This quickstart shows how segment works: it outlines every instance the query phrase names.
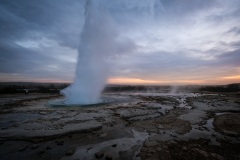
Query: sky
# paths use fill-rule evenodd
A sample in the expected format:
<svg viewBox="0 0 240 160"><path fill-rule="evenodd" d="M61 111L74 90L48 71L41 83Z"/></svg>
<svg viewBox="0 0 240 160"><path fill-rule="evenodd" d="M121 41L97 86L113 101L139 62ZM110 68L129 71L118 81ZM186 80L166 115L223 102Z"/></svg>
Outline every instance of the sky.
<svg viewBox="0 0 240 160"><path fill-rule="evenodd" d="M111 73L108 79L108 83L115 84L218 84L240 83L240 0L94 0L107 12L110 17L117 35L117 39L120 43L117 54L106 57L111 69ZM40 0L0 0L0 82L18 81L33 82L71 82L74 80L81 34L83 29L85 18L85 6L86 0Z"/></svg>

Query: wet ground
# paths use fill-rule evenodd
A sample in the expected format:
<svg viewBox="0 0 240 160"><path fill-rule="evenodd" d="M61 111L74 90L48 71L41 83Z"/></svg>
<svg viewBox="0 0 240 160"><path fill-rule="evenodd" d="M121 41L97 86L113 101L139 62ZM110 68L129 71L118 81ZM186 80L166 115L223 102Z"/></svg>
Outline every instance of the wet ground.
<svg viewBox="0 0 240 160"><path fill-rule="evenodd" d="M36 159L55 160L83 160L100 159L104 160L119 159L161 159L165 160L178 159L185 159L189 160L196 159L218 159L222 160L227 159L231 160L240 159L240 98L239 94L181 93L170 94L166 93L148 93L119 92L115 93L107 93L103 95L104 99L110 99L109 103L104 103L100 105L83 106L70 106L66 107L62 106L51 105L52 103L62 99L59 95L49 94L33 94L25 95L21 94L9 95L1 95L0 102L0 159L5 160L21 159L32 160Z"/></svg>

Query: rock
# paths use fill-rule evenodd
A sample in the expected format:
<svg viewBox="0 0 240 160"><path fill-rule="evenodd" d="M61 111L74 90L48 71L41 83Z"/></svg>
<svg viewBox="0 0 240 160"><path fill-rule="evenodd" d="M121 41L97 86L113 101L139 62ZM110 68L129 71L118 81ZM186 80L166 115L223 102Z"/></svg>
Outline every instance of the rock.
<svg viewBox="0 0 240 160"><path fill-rule="evenodd" d="M39 147L39 145L37 144L35 144L31 146L31 149L35 149Z"/></svg>
<svg viewBox="0 0 240 160"><path fill-rule="evenodd" d="M95 157L98 159L101 159L104 155L104 153L100 151L100 152L95 153Z"/></svg>
<svg viewBox="0 0 240 160"><path fill-rule="evenodd" d="M104 133L99 136L102 138L103 138L107 136L107 133Z"/></svg>
<svg viewBox="0 0 240 160"><path fill-rule="evenodd" d="M115 116L120 116L120 114L118 113L114 113Z"/></svg>
<svg viewBox="0 0 240 160"><path fill-rule="evenodd" d="M197 128L201 131L205 130L201 127Z"/></svg>
<svg viewBox="0 0 240 160"><path fill-rule="evenodd" d="M206 157L208 157L208 153L206 151L198 149L194 149L197 151L201 154Z"/></svg>
<svg viewBox="0 0 240 160"><path fill-rule="evenodd" d="M63 145L64 143L64 141L60 141L58 140L56 141L55 141L57 145Z"/></svg>
<svg viewBox="0 0 240 160"><path fill-rule="evenodd" d="M52 147L48 146L47 145L46 150L50 150L51 148Z"/></svg>
<svg viewBox="0 0 240 160"><path fill-rule="evenodd" d="M153 154L157 151L154 150L151 150L150 153Z"/></svg>
<svg viewBox="0 0 240 160"><path fill-rule="evenodd" d="M38 152L38 154L42 154L45 153L45 150L42 150Z"/></svg>
<svg viewBox="0 0 240 160"><path fill-rule="evenodd" d="M176 133L171 132L170 135L172 137L176 138L177 137Z"/></svg>
<svg viewBox="0 0 240 160"><path fill-rule="evenodd" d="M41 139L33 139L33 142L36 143L41 142L43 140Z"/></svg>
<svg viewBox="0 0 240 160"><path fill-rule="evenodd" d="M112 160L114 158L110 155L107 155L105 158L105 160Z"/></svg>
<svg viewBox="0 0 240 160"><path fill-rule="evenodd" d="M88 150L93 149L91 148L93 147L89 147L89 148L86 149Z"/></svg>
<svg viewBox="0 0 240 160"><path fill-rule="evenodd" d="M144 144L144 146L148 148L151 147L157 146L159 144L155 141L153 141L147 140Z"/></svg>
<svg viewBox="0 0 240 160"><path fill-rule="evenodd" d="M225 130L223 128L222 132L227 135L230 136L234 136L235 137L239 136L239 133L233 131Z"/></svg>
<svg viewBox="0 0 240 160"><path fill-rule="evenodd" d="M117 145L118 144L113 144L112 147L116 147Z"/></svg>
<svg viewBox="0 0 240 160"><path fill-rule="evenodd" d="M48 113L43 111L38 113L41 113L39 114L45 115Z"/></svg>
<svg viewBox="0 0 240 160"><path fill-rule="evenodd" d="M158 126L158 129L164 129L164 128L160 123Z"/></svg>
<svg viewBox="0 0 240 160"><path fill-rule="evenodd" d="M120 155L119 159L123 160L127 160L134 159L133 155L134 157L134 153L131 149L127 151L119 151L119 157Z"/></svg>
<svg viewBox="0 0 240 160"><path fill-rule="evenodd" d="M29 146L26 146L19 148L18 152L19 151L23 151L27 149L28 147Z"/></svg>
<svg viewBox="0 0 240 160"><path fill-rule="evenodd" d="M151 153L147 153L146 155L148 158L152 156L152 154Z"/></svg>
<svg viewBox="0 0 240 160"><path fill-rule="evenodd" d="M75 149L71 148L66 151L66 155L73 155L75 153Z"/></svg>
<svg viewBox="0 0 240 160"><path fill-rule="evenodd" d="M219 160L224 160L224 158L220 155L213 153L210 154L215 158ZM239 157L240 159L240 156Z"/></svg>
<svg viewBox="0 0 240 160"><path fill-rule="evenodd" d="M187 151L187 147L185 147L181 148L185 151Z"/></svg>

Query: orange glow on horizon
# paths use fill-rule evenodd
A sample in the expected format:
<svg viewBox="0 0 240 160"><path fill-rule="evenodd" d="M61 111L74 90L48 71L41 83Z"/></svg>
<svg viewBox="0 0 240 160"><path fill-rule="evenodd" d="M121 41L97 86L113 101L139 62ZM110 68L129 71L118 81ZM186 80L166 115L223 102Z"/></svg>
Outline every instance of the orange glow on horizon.
<svg viewBox="0 0 240 160"><path fill-rule="evenodd" d="M174 78L168 79L164 78L164 79L159 77L158 79L146 79L138 78L118 77L112 77L107 80L107 84L128 85L179 85L224 85L234 83L240 83L240 75L232 75L228 76L224 76L211 78L203 78L185 77L184 79L178 78L172 79ZM26 82L47 83L73 83L73 81L71 80L66 80L47 78L46 78L25 77L21 75L2 75L0 79L0 82Z"/></svg>
<svg viewBox="0 0 240 160"><path fill-rule="evenodd" d="M240 77L238 74L237 76L221 77L217 77L210 79L177 79L177 77L174 81L173 79L167 80L147 80L136 78L126 78L122 77L112 78L108 79L107 83L110 84L132 84L137 84L156 85L221 85L235 83L239 83L240 81Z"/></svg>
<svg viewBox="0 0 240 160"><path fill-rule="evenodd" d="M160 82L158 81L146 80L135 78L111 78L109 79L108 79L107 83L112 84L159 84Z"/></svg>
<svg viewBox="0 0 240 160"><path fill-rule="evenodd" d="M108 83L111 84L165 84L163 85L168 84L203 84L206 82L203 80L163 80L159 81L153 80L147 80L135 78L110 78L109 80L108 78Z"/></svg>
<svg viewBox="0 0 240 160"><path fill-rule="evenodd" d="M240 75L235 75L237 76L232 76L222 77L223 79L232 80L239 80L240 82Z"/></svg>

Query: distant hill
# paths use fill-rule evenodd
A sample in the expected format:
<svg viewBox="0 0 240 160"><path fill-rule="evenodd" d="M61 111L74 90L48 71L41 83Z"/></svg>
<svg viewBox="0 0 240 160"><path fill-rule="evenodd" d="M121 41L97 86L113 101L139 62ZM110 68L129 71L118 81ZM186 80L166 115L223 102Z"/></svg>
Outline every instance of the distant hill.
<svg viewBox="0 0 240 160"><path fill-rule="evenodd" d="M59 93L59 91L65 88L70 84L66 83L43 83L25 82L1 82L0 85L0 94L15 93L23 93L27 91L30 93Z"/></svg>
<svg viewBox="0 0 240 160"><path fill-rule="evenodd" d="M69 86L71 84L69 83L44 83L24 82L0 82L0 94L5 94L22 93L26 92L26 90L30 93L59 93L59 91ZM134 92L145 91L150 92L154 91L167 92L171 92L172 87L170 86L157 86L137 85L106 85L106 86L103 92L121 92L130 91ZM214 92L240 92L240 83L234 83L236 84L220 85L202 86L194 85L190 85L177 87L179 91L184 91L188 90L191 91L195 90Z"/></svg>
<svg viewBox="0 0 240 160"><path fill-rule="evenodd" d="M240 92L240 83L236 83L232 84L225 85L209 86L204 86L200 88L200 91L204 91L217 92Z"/></svg>

